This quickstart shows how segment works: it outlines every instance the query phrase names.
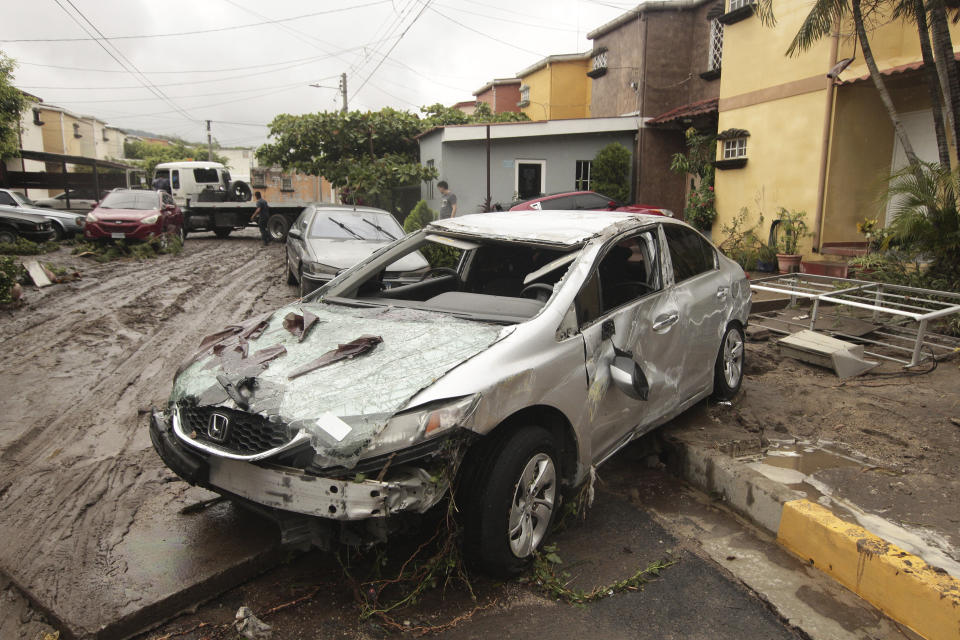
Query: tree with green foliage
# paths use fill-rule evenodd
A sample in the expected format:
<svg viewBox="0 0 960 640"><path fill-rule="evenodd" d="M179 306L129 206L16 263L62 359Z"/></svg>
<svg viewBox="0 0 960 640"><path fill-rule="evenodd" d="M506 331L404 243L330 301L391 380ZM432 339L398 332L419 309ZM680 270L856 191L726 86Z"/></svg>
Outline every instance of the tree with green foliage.
<svg viewBox="0 0 960 640"><path fill-rule="evenodd" d="M519 112L503 112L495 115L487 102L477 102L473 114L467 114L459 109L452 107L447 107L439 103L422 107L420 110L423 115L421 122L423 131L439 126L529 121L529 117L525 113Z"/></svg>
<svg viewBox="0 0 960 640"><path fill-rule="evenodd" d="M169 146L162 143L132 140L124 142L124 151L125 159L145 169L148 175L152 176L156 165L165 162L173 162L195 160L206 160L208 155L206 145L192 145L180 140L174 140ZM213 161L227 165L228 159L214 151L212 155Z"/></svg>
<svg viewBox="0 0 960 640"><path fill-rule="evenodd" d="M594 190L612 198L619 202L627 202L630 197L630 179L631 157L630 151L620 143L614 142L602 148L597 154L593 160L591 168L591 183Z"/></svg>
<svg viewBox="0 0 960 640"><path fill-rule="evenodd" d="M714 178L715 169L712 162L716 154L716 138L713 134L702 133L691 127L685 131L687 154L678 153L673 155L670 166L671 171L683 175L694 175L684 211L684 220L703 232L709 232L717 215L715 207Z"/></svg>
<svg viewBox="0 0 960 640"><path fill-rule="evenodd" d="M17 155L20 147L20 117L27 104L24 94L13 85L13 72L16 66L15 61L0 51L0 161Z"/></svg>
<svg viewBox="0 0 960 640"><path fill-rule="evenodd" d="M377 112L326 112L298 115L282 114L275 117L270 126L271 141L258 149L257 156L261 162L324 177L349 201L355 203L373 202L379 196L386 196L392 188L437 178L436 169L420 165L419 147L415 136L421 132L421 120L414 114L387 107Z"/></svg>

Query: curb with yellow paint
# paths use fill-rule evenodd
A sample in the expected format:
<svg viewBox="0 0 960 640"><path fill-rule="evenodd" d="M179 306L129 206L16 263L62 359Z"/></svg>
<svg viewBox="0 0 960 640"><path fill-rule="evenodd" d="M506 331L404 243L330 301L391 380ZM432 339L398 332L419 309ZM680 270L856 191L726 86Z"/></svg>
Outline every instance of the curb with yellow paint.
<svg viewBox="0 0 960 640"><path fill-rule="evenodd" d="M952 576L859 526L843 521L826 508L802 498L800 493L770 479L732 458L674 432L664 443L672 454L668 465L692 484L709 493L720 496L728 505L776 536L779 544L872 604L891 618L907 626L928 640L960 640L960 576Z"/></svg>
<svg viewBox="0 0 960 640"><path fill-rule="evenodd" d="M824 507L804 499L786 502L783 506L777 538L779 544L836 580L894 619L903 623L928 640L955 640L960 637L960 581L940 569L935 569L918 557L902 550L859 526L845 522Z"/></svg>

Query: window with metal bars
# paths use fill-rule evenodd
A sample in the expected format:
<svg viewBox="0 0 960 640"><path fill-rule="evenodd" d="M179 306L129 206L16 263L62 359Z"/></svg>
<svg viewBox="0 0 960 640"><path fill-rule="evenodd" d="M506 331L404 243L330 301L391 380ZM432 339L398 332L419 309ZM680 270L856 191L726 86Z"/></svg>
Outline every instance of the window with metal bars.
<svg viewBox="0 0 960 640"><path fill-rule="evenodd" d="M728 11L733 11L740 8L753 4L755 0L729 0L729 7Z"/></svg>
<svg viewBox="0 0 960 640"><path fill-rule="evenodd" d="M715 17L711 22L708 67L709 71L721 70L723 44L723 39L724 27Z"/></svg>
<svg viewBox="0 0 960 640"><path fill-rule="evenodd" d="M607 58L607 51L600 51L600 52L593 56L592 61L592 70L606 69L608 65Z"/></svg>
<svg viewBox="0 0 960 640"><path fill-rule="evenodd" d="M575 190L580 191L586 191L591 189L591 176L592 160L577 160L575 168Z"/></svg>

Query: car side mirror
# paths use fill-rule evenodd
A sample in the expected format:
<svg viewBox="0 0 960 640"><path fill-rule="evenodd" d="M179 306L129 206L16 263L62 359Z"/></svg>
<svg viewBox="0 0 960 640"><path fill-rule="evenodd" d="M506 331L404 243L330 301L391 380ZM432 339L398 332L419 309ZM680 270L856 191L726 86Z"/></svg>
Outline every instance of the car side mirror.
<svg viewBox="0 0 960 640"><path fill-rule="evenodd" d="M287 233L288 237L291 237L299 239L302 238L302 234L300 230L296 229L295 227L291 227L288 231Z"/></svg>
<svg viewBox="0 0 960 640"><path fill-rule="evenodd" d="M627 396L642 401L648 400L649 392L649 385L645 375L640 367L630 355L615 348L616 355L610 366L611 377L616 387Z"/></svg>

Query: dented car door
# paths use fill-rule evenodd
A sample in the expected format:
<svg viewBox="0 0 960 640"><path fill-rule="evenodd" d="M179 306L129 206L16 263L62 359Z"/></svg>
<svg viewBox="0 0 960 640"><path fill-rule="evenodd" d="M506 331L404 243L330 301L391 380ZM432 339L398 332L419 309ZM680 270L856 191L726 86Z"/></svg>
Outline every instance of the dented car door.
<svg viewBox="0 0 960 640"><path fill-rule="evenodd" d="M591 423L592 459L601 461L662 416L669 413L684 400L676 390L681 376L685 341L680 332L680 312L672 289L665 287L660 251L659 234L653 229L619 238L604 249L591 276L578 294L577 305L581 331L585 344L586 367L589 387L586 419ZM618 356L635 362L635 391L626 391L615 383L612 367Z"/></svg>

